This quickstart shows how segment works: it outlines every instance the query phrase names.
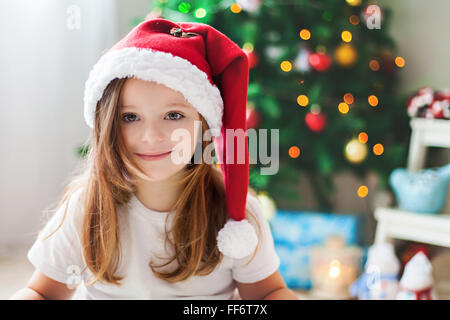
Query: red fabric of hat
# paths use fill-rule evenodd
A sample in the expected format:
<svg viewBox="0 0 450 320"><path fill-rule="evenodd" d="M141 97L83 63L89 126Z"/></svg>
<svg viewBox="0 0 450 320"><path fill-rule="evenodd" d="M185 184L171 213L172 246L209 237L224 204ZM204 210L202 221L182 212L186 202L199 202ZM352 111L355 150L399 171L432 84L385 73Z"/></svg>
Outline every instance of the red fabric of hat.
<svg viewBox="0 0 450 320"><path fill-rule="evenodd" d="M96 106L109 82L116 78L134 77L147 81L154 81L182 93L186 99L206 120L213 136L216 153L224 177L226 194L226 204L230 219L220 231L217 238L219 250L225 255L235 258L242 258L251 254L257 245L257 238L254 228L245 218L245 213L249 175L249 160L246 133L246 110L249 70L247 55L241 48L221 32L206 24L190 22L173 22L165 19L158 18L141 22L102 56L92 69L86 82L84 100L84 115L88 126L94 127ZM242 150L242 142L245 142Z"/></svg>

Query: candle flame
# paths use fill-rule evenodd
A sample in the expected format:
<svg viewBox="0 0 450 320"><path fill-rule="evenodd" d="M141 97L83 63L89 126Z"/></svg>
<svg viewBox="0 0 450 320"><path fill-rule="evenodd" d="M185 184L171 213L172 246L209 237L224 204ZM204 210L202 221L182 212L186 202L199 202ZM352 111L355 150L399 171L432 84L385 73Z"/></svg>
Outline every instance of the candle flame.
<svg viewBox="0 0 450 320"><path fill-rule="evenodd" d="M337 260L333 260L330 264L329 272L329 276L332 278L337 278L340 274L341 273L340 262Z"/></svg>

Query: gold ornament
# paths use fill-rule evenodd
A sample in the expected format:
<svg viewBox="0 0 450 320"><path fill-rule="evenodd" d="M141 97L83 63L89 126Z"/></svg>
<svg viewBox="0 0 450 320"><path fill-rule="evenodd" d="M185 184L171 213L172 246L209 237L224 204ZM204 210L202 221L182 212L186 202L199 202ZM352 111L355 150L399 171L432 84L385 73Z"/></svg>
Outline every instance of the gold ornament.
<svg viewBox="0 0 450 320"><path fill-rule="evenodd" d="M344 67L350 66L354 64L356 61L358 56L356 51L351 44L340 44L335 51L335 57L338 64Z"/></svg>
<svg viewBox="0 0 450 320"><path fill-rule="evenodd" d="M358 139L354 138L348 142L345 148L345 156L348 161L352 163L359 163L363 161L366 157L368 152L367 144L361 143Z"/></svg>
<svg viewBox="0 0 450 320"><path fill-rule="evenodd" d="M357 6L361 5L361 0L346 0L347 3L351 6Z"/></svg>

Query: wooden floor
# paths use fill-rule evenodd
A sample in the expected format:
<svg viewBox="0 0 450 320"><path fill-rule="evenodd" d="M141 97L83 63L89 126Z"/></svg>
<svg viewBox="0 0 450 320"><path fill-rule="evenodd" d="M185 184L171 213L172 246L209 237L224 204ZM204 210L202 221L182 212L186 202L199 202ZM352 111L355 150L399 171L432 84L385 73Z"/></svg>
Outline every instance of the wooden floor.
<svg viewBox="0 0 450 320"><path fill-rule="evenodd" d="M11 296L18 290L24 287L34 271L34 268L26 257L26 253L21 253L7 258L3 257L0 257L0 300L8 299ZM446 280L436 283L435 288L439 294L439 298L445 300L450 300L450 255L449 255L442 258L434 264L437 273L440 269ZM310 291L298 290L292 290L298 295L300 299L311 300L321 299L313 296ZM76 292L72 299L80 299Z"/></svg>

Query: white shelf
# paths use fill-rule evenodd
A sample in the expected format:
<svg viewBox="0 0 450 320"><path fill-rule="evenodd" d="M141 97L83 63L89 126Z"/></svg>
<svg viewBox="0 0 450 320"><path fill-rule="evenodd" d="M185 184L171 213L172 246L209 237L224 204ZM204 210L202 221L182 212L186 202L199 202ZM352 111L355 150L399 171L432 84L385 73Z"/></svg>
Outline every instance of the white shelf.
<svg viewBox="0 0 450 320"><path fill-rule="evenodd" d="M397 208L388 208L380 207L375 210L375 217L378 223L375 238L375 243L386 242L391 242L394 238L431 244L446 247L450 247L450 214L431 214L413 213L401 210Z"/></svg>
<svg viewBox="0 0 450 320"><path fill-rule="evenodd" d="M426 147L437 147L450 148L450 120L418 118L413 118L410 122L410 124L412 131L408 157L408 171L418 171L424 167L426 152Z"/></svg>
<svg viewBox="0 0 450 320"><path fill-rule="evenodd" d="M450 247L450 213L427 214L410 212L404 211L398 208L390 208L380 207L375 209L374 215L377 221L377 227L375 237L375 243L386 242L391 242L393 238L421 242L439 246ZM413 172L418 171L424 168L426 152L426 147L437 147L450 148L450 120L440 119L413 118L410 122L412 130L409 150L407 167L408 171Z"/></svg>

